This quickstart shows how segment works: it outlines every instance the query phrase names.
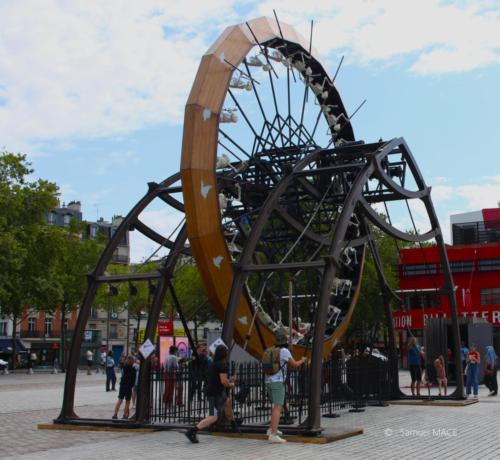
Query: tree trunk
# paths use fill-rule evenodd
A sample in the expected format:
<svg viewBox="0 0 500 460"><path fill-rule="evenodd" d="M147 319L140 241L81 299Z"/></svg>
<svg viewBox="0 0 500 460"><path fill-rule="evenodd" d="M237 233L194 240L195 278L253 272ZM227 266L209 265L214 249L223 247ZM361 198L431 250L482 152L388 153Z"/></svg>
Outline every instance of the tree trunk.
<svg viewBox="0 0 500 460"><path fill-rule="evenodd" d="M11 366L11 370L15 370L17 358L17 349L16 345L17 345L16 341L17 331L17 315L15 312L13 315L13 319L12 340L12 345Z"/></svg>

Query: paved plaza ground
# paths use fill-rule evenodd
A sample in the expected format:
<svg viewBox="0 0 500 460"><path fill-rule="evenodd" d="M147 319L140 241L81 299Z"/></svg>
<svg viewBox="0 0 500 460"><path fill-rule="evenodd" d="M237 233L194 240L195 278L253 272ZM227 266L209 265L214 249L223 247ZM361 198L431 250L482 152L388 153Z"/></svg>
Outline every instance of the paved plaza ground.
<svg viewBox="0 0 500 460"><path fill-rule="evenodd" d="M60 431L37 430L37 424L49 422L58 415L62 394L64 375L39 374L34 375L18 374L0 375L0 458L29 460L138 459L239 459L332 459L336 458L359 459L500 459L500 397L488 397L486 389L481 385L479 403L464 407L432 407L410 406L369 407L362 413L343 412L339 419L323 419L323 426L364 427L363 435L325 445L289 443L284 445L271 445L264 441L201 436L199 445L191 445L182 434L175 431L147 433ZM104 374L85 375L82 371L78 376L76 398L76 413L81 416L110 417L116 393L104 392ZM402 373L402 385L407 383L407 373Z"/></svg>

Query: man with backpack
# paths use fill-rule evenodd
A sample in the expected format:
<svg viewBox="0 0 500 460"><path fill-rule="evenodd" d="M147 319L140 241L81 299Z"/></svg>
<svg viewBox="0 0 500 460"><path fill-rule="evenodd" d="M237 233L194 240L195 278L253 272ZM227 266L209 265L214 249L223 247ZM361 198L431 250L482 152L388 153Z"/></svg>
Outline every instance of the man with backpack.
<svg viewBox="0 0 500 460"><path fill-rule="evenodd" d="M276 338L276 345L265 350L262 359L263 370L265 375L266 388L272 405L271 420L271 424L270 428L267 432L269 442L274 443L284 443L287 441L281 437L282 433L278 430L278 426L285 399L285 386L286 374L288 367L293 368L298 368L307 361L307 357L303 357L298 361L294 360L288 348L288 340L286 334L282 332L278 332Z"/></svg>

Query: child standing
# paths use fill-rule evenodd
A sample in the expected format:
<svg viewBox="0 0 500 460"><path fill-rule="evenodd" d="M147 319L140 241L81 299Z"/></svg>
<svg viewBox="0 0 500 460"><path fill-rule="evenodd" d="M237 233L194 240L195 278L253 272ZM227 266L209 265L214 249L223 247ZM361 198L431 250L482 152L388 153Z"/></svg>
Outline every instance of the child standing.
<svg viewBox="0 0 500 460"><path fill-rule="evenodd" d="M129 355L125 360L120 383L119 389L118 400L115 406L114 414L112 419L117 419L119 410L124 398L126 400L123 415L123 419L128 419L129 416L130 402L132 395L132 390L135 383L136 377L136 370L133 365L134 365L134 358Z"/></svg>
<svg viewBox="0 0 500 460"><path fill-rule="evenodd" d="M448 395L447 394L447 379L446 375L444 358L441 354L434 362L434 366L436 371L437 380L439 388L439 395L440 397L442 395L441 390L443 386L444 389L444 396Z"/></svg>

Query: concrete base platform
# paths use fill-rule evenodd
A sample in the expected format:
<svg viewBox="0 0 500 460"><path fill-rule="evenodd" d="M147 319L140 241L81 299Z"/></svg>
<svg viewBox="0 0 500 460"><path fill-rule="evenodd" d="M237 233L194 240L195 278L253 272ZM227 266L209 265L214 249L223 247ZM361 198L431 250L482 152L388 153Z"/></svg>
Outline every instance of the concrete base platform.
<svg viewBox="0 0 500 460"><path fill-rule="evenodd" d="M410 399L406 400L404 399L399 400L387 401L391 405L413 405L426 406L449 407L462 407L474 404L478 402L478 399L456 400L448 400Z"/></svg>
<svg viewBox="0 0 500 460"><path fill-rule="evenodd" d="M305 443L324 444L363 434L363 428L345 428L337 427L327 429L317 436L291 435L284 435L283 437L288 442ZM261 433L243 433L243 434L224 432L199 432L199 434L204 434L216 436L245 439L253 439L257 440L268 441L268 435Z"/></svg>
<svg viewBox="0 0 500 460"><path fill-rule="evenodd" d="M289 442L323 444L329 443L357 435L363 434L363 428L351 428L347 429L336 427L335 429L329 428L324 431L318 436L292 435L286 435L282 436ZM77 424L60 424L54 423L52 424L40 424L36 427L41 430L89 431L118 432L125 432L136 433L140 432L145 433L158 431L158 428L133 428L106 426L100 426ZM245 439L253 439L267 441L269 437L262 433L248 433L216 432L202 431L198 434ZM179 430L179 428L174 428L174 430Z"/></svg>
<svg viewBox="0 0 500 460"><path fill-rule="evenodd" d="M107 426L97 426L83 425L61 424L55 424L40 424L36 427L41 430L55 430L78 431L97 431L120 432L153 432L158 430L152 428L127 428L116 426L117 427Z"/></svg>

